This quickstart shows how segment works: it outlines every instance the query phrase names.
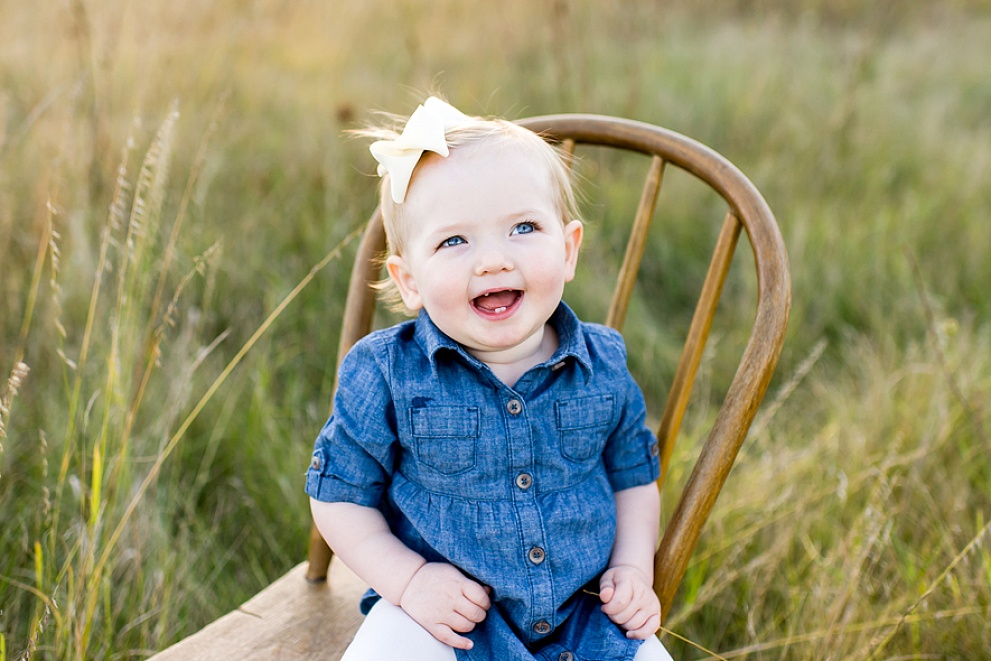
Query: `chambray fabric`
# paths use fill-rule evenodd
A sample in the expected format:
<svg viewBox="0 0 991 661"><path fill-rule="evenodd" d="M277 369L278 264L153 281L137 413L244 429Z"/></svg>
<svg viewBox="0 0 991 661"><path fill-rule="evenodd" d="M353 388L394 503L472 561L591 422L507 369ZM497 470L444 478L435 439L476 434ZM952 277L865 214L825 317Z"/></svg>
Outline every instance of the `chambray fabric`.
<svg viewBox="0 0 991 661"><path fill-rule="evenodd" d="M355 345L342 362L333 414L317 438L306 485L307 494L320 501L354 503L380 509L397 537L428 560L452 563L473 579L492 588L493 605L484 621L468 635L476 644L471 651L456 650L460 660L557 659L566 651L580 661L632 660L640 641L632 641L600 611L596 581L608 564L615 534L615 491L651 483L660 474L656 439L646 425L643 395L627 369L625 346L618 332L603 326L581 322L563 302L549 321L559 336L559 347L552 359L527 371L511 389L433 324L428 315L370 334ZM365 613L377 597L372 593L362 602Z"/></svg>

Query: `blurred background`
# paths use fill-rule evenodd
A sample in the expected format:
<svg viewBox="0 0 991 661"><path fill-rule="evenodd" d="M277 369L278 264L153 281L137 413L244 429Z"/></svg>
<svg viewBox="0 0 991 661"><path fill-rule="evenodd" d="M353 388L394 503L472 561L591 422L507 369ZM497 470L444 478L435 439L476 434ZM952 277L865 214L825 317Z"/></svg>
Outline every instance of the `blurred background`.
<svg viewBox="0 0 991 661"><path fill-rule="evenodd" d="M794 290L792 319L778 374L703 537L668 622L664 641L676 658L825 659L985 658L991 655L991 442L991 296L991 3L981 0L906 3L896 0L536 1L372 0L64 1L37 3L0 2L0 658L145 658L231 610L304 558L309 519L302 481L314 439L327 416L353 236L375 206L374 164L364 142L346 135L384 111L408 114L430 92L440 93L465 112L514 118L553 112L594 112L648 121L684 133L719 151L749 175L775 211L790 255ZM658 419L724 208L670 170L625 332L632 366ZM603 274L615 272L647 160L588 151L580 161L588 233L581 274L565 297L587 320L602 320L607 306ZM744 256L734 266L664 493L683 483L737 361L753 311L753 273Z"/></svg>

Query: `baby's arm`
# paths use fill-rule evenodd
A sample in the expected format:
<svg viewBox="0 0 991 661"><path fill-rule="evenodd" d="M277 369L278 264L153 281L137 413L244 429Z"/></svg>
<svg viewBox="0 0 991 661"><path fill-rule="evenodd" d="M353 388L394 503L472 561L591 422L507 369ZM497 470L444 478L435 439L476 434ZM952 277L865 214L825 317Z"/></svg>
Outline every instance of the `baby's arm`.
<svg viewBox="0 0 991 661"><path fill-rule="evenodd" d="M467 577L452 565L444 563L429 563L394 536L381 513L374 508L343 502L327 503L311 499L311 508L316 525L330 546L346 565L389 602L400 606L416 621L441 642L456 648L470 649L473 642L457 633L467 633L485 618L490 602L485 588Z"/></svg>
<svg viewBox="0 0 991 661"><path fill-rule="evenodd" d="M603 603L602 609L612 621L626 630L628 638L645 639L654 634L660 626L660 603L653 589L653 562L659 524L660 499L656 485L652 483L616 492L617 532L609 567L600 580L600 598Z"/></svg>

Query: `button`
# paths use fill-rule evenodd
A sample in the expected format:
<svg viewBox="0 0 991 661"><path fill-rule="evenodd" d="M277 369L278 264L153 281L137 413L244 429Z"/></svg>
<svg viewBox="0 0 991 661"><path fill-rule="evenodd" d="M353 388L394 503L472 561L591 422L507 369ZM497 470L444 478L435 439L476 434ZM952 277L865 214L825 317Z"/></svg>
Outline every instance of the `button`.
<svg viewBox="0 0 991 661"><path fill-rule="evenodd" d="M560 654L557 661L574 661L574 655L570 652L566 651Z"/></svg>
<svg viewBox="0 0 991 661"><path fill-rule="evenodd" d="M658 456L660 452L659 447L657 443L653 443L650 448L650 452L652 456L656 457Z"/></svg>
<svg viewBox="0 0 991 661"><path fill-rule="evenodd" d="M321 466L321 460L319 455L313 455L311 462L311 468L315 470L319 470Z"/></svg>
<svg viewBox="0 0 991 661"><path fill-rule="evenodd" d="M508 412L513 415L519 415L522 411L522 405L520 401L516 399L512 399L507 402L506 407Z"/></svg>
<svg viewBox="0 0 991 661"><path fill-rule="evenodd" d="M533 483L533 479L531 475L527 473L521 473L516 477L515 482L516 486L520 489L525 491L531 487Z"/></svg>
<svg viewBox="0 0 991 661"><path fill-rule="evenodd" d="M539 635L544 635L550 633L551 629L551 625L547 622L542 620L533 625L533 631Z"/></svg>
<svg viewBox="0 0 991 661"><path fill-rule="evenodd" d="M540 564L544 561L546 556L544 550L539 547L533 547L528 553L528 557L531 562L536 565Z"/></svg>

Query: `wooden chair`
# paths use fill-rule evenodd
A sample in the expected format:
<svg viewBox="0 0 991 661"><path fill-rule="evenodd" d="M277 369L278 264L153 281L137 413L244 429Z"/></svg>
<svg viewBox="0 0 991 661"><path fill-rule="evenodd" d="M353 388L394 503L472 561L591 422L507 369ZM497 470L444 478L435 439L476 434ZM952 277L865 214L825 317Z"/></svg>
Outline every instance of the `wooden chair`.
<svg viewBox="0 0 991 661"><path fill-rule="evenodd" d="M666 165L673 165L698 178L722 197L728 205L658 430L664 478L730 264L742 229L748 236L757 273L757 313L738 368L665 531L655 559L655 586L665 616L669 611L698 538L768 386L783 343L790 305L790 280L785 249L773 215L758 190L736 167L714 151L677 133L645 123L601 116L576 114L533 117L519 123L560 143L570 153L580 144L599 145L645 153L651 160L606 323L621 330L639 269ZM365 586L338 561L331 563L332 554L314 527L311 533L309 558L244 605L153 658L159 661L201 659L337 659L350 641L361 618L356 606ZM376 298L368 284L381 278L375 257L384 248L385 238L379 211L374 212L359 247L351 277L338 358L371 329Z"/></svg>

